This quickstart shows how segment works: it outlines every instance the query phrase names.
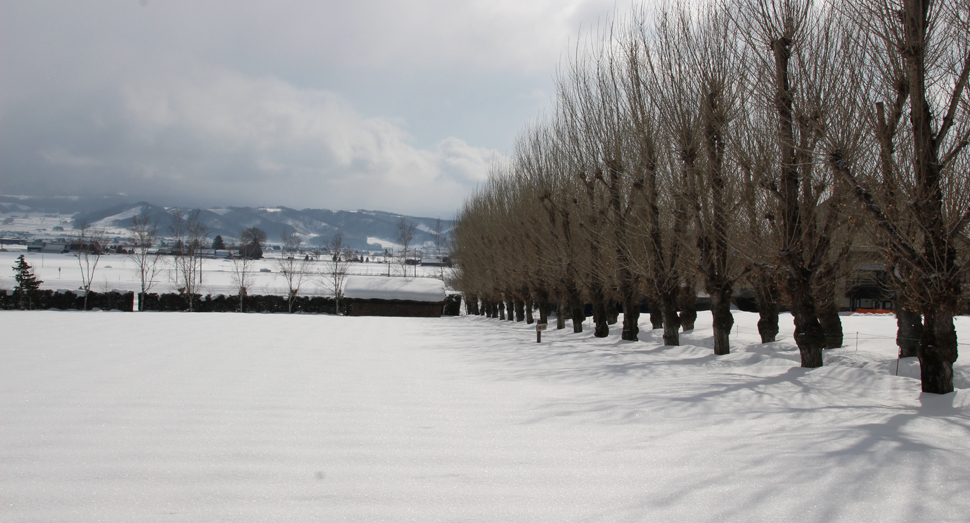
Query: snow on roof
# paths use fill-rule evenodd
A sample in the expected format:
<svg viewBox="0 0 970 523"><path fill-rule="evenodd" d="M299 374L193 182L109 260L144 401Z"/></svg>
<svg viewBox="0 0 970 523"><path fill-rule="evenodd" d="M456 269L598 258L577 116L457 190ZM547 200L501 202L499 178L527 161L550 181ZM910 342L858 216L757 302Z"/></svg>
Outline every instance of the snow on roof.
<svg viewBox="0 0 970 523"><path fill-rule="evenodd" d="M367 299L406 300L428 302L439 302L445 300L445 289L443 281L431 278L413 278L409 279L396 277L364 276L349 276L346 281L344 288L344 296L348 298Z"/></svg>

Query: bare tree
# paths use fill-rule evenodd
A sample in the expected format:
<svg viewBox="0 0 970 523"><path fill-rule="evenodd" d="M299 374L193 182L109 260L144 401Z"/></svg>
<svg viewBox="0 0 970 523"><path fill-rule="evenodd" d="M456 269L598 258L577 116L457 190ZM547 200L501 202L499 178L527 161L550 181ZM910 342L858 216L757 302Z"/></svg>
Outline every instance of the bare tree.
<svg viewBox="0 0 970 523"><path fill-rule="evenodd" d="M78 260L82 281L82 288L85 294L83 304L83 309L87 310L88 297L98 263L107 245L105 229L93 229L88 222L82 222L77 226L74 239L76 249L75 254Z"/></svg>
<svg viewBox="0 0 970 523"><path fill-rule="evenodd" d="M172 213L173 218L170 232L175 243L175 249L173 253L173 268L172 279L177 289L186 298L189 311L194 310L194 298L200 291L202 283L202 248L208 237L208 230L200 218L201 210L196 210L187 216L182 208L176 208Z"/></svg>
<svg viewBox="0 0 970 523"><path fill-rule="evenodd" d="M866 0L837 3L856 37L855 45L867 53L856 76L855 105L845 107L845 114L867 122L870 135L861 154L841 144L833 144L827 162L851 185L856 197L881 233L887 263L903 299L898 305L921 312L923 321L918 350L923 392L942 394L953 392L953 365L959 353L953 318L963 307L963 294L970 263L966 241L970 215L970 99L967 94L970 69L970 5L967 1L949 2L922 0Z"/></svg>
<svg viewBox="0 0 970 523"><path fill-rule="evenodd" d="M142 311L145 296L155 284L163 268L160 262L161 258L160 252L153 248L158 239L157 224L146 215L132 217L132 225L128 228L132 234L132 239L134 247L128 256L138 268L140 285L139 304L138 310Z"/></svg>
<svg viewBox="0 0 970 523"><path fill-rule="evenodd" d="M828 335L841 338L841 323L836 315L826 317L826 328L818 318L826 313L817 298L828 283L824 278L840 272L850 250L852 220L844 220L848 197L847 187L823 161L824 149L839 136L833 132L840 117L834 108L846 95L844 72L853 58L831 8L820 7L810 0L741 0L731 12L739 34L745 37L751 49L750 67L745 75L754 103L750 110L765 113L763 121L773 127L773 148L775 175L767 187L774 197L768 220L779 240L778 263L784 269L785 290L790 301L795 325L795 340L800 352L802 367L818 367L823 365L822 350L829 346Z"/></svg>
<svg viewBox="0 0 970 523"><path fill-rule="evenodd" d="M277 263L278 272L286 279L288 290L288 312L293 313L293 303L299 293L301 287L310 274L313 263L308 255L301 255L300 250L302 239L294 233L284 232L282 235L283 251Z"/></svg>
<svg viewBox="0 0 970 523"><path fill-rule="evenodd" d="M407 272L409 249L413 242L416 229L416 224L403 215L398 222L397 226L398 232L397 241L401 248L401 262L404 277L407 277Z"/></svg>
<svg viewBox="0 0 970 523"><path fill-rule="evenodd" d="M201 289L203 284L203 272L204 251L205 247L209 242L209 231L208 226L201 220L201 210L198 209L189 215L187 223L187 229L189 237L190 252L195 266L193 270L197 277L197 282L196 289Z"/></svg>
<svg viewBox="0 0 970 523"><path fill-rule="evenodd" d="M445 275L444 252L448 244L448 239L447 234L444 230L440 218L435 220L435 226L433 232L436 258L439 265L439 279L445 281Z"/></svg>
<svg viewBox="0 0 970 523"><path fill-rule="evenodd" d="M248 294L248 289L252 286L255 267L255 259L245 255L240 247L240 251L234 251L230 259L232 263L232 272L230 276L232 283L236 287L239 300L239 312L244 312L245 299Z"/></svg>
<svg viewBox="0 0 970 523"><path fill-rule="evenodd" d="M324 262L326 278L323 283L333 294L335 301L335 313L339 315L340 311L339 301L343 296L343 290L349 268L349 253L347 247L343 244L342 233L336 233L327 246L328 253Z"/></svg>

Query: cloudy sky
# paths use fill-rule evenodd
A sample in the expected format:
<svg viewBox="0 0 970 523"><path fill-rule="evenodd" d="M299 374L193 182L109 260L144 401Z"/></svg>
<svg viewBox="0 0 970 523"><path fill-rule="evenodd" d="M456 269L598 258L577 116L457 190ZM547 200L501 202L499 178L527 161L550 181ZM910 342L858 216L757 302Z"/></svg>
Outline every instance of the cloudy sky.
<svg viewBox="0 0 970 523"><path fill-rule="evenodd" d="M272 1L196 0L24 1L0 0L0 195L97 195L118 193L167 205L213 206L248 205L382 210L432 216L451 216L471 189L485 177L490 160L510 154L516 134L552 102L555 69L581 33L605 19L615 7L625 12L628 2L609 0L367 0Z"/></svg>

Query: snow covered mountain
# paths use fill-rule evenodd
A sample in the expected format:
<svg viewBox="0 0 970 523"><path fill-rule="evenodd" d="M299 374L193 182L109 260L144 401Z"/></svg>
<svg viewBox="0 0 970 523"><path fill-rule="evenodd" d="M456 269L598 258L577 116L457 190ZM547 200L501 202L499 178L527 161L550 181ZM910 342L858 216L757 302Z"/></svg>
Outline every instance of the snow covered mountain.
<svg viewBox="0 0 970 523"><path fill-rule="evenodd" d="M398 234L398 224L402 215L380 211L333 211L325 209L293 209L285 207L223 207L200 210L200 217L209 229L211 239L220 234L226 242L238 239L245 228L258 227L266 232L270 243L280 242L283 232L295 233L302 237L306 245L321 246L330 241L336 233L341 233L345 245L355 249L378 250L395 247ZM51 212L73 215L73 225L85 222L99 228L126 229L131 225L133 217L144 214L156 223L160 234L164 236L168 234L174 209L143 202L134 203L116 202L103 207L93 207L90 202L81 203L75 200L29 200L0 197L0 213ZM412 245L434 244L436 218L407 216L416 225ZM441 219L441 231L447 235L454 225L454 221ZM185 208L186 215L195 210Z"/></svg>

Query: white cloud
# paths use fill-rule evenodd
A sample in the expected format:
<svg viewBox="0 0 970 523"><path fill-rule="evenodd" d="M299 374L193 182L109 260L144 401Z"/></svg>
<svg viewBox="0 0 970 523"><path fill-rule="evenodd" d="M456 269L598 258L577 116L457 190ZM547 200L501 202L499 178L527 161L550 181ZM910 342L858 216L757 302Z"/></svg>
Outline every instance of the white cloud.
<svg viewBox="0 0 970 523"><path fill-rule="evenodd" d="M425 213L453 211L473 186L483 180L495 148L509 153L516 133L549 104L554 70L580 31L600 23L611 9L627 13L629 0L360 0L205 1L179 0L128 2L93 0L86 2L13 2L0 10L0 191L37 194L125 193L194 205L248 204L381 209Z"/></svg>
<svg viewBox="0 0 970 523"><path fill-rule="evenodd" d="M277 198L291 205L342 208L376 208L409 212L428 209L453 211L459 205L464 194L485 177L489 159L497 155L497 151L470 146L458 138L448 137L433 150L420 150L409 144L409 137L398 125L382 118L363 118L346 99L332 92L297 88L276 78L251 78L237 72L196 68L188 74L162 77L124 86L122 126L126 129L132 160L139 163L130 170L179 183L184 191L216 189L215 184L225 184L224 192L237 193L233 199L269 203Z"/></svg>

